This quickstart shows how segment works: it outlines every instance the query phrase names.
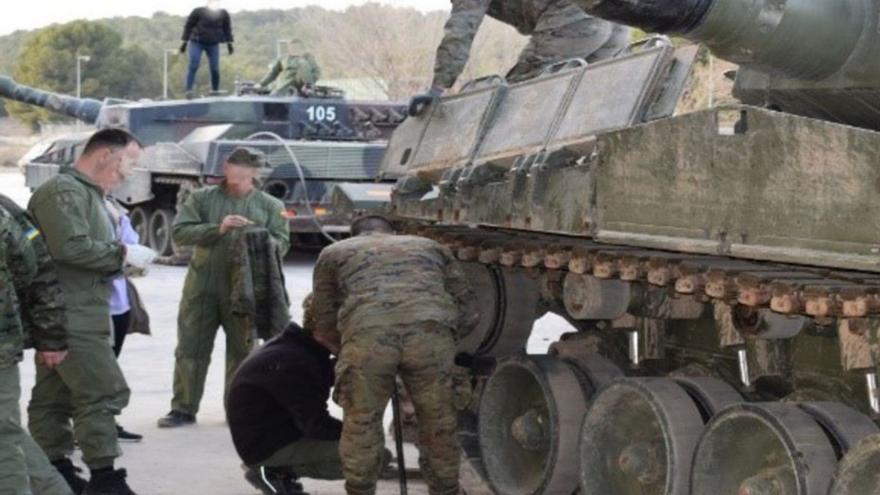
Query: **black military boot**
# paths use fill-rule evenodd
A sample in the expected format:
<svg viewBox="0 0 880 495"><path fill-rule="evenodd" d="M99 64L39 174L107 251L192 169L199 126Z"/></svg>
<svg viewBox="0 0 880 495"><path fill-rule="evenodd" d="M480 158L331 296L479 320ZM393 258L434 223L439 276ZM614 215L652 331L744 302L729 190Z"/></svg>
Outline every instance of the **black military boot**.
<svg viewBox="0 0 880 495"><path fill-rule="evenodd" d="M266 495L309 495L303 489L303 485L297 481L297 476L288 468L279 468L256 467L252 468L247 468L244 475L246 481Z"/></svg>
<svg viewBox="0 0 880 495"><path fill-rule="evenodd" d="M142 435L128 431L118 424L116 425L117 431L117 437L120 442L139 442L143 440L143 435Z"/></svg>
<svg viewBox="0 0 880 495"><path fill-rule="evenodd" d="M178 411L171 410L166 416L159 419L157 422L158 427L163 428L171 428L194 424L197 421L194 415Z"/></svg>
<svg viewBox="0 0 880 495"><path fill-rule="evenodd" d="M127 474L125 469L119 469L115 470L108 468L109 469L96 470L92 472L92 475L82 495L137 495L127 484L125 480Z"/></svg>
<svg viewBox="0 0 880 495"><path fill-rule="evenodd" d="M50 462L62 476L75 495L80 495L82 494L88 482L78 474L82 472L82 469L74 465L71 460L67 458L66 458Z"/></svg>

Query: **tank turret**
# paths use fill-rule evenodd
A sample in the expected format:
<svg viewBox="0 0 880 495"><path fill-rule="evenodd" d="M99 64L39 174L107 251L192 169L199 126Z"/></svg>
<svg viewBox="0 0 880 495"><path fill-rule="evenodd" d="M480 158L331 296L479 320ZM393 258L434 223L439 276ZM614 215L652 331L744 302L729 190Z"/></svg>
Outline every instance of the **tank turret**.
<svg viewBox="0 0 880 495"><path fill-rule="evenodd" d="M752 0L576 0L577 4L593 15L653 32L683 37L706 45L718 57L741 65L734 93L744 103L765 106L792 113L874 129L880 129L880 60L876 55L880 46L878 23L880 19L880 2L873 0L801 1Z"/></svg>
<svg viewBox="0 0 880 495"><path fill-rule="evenodd" d="M91 124L95 124L105 103L94 99L75 97L42 90L19 84L8 76L0 76L0 96L16 101L45 108L54 112L66 115Z"/></svg>

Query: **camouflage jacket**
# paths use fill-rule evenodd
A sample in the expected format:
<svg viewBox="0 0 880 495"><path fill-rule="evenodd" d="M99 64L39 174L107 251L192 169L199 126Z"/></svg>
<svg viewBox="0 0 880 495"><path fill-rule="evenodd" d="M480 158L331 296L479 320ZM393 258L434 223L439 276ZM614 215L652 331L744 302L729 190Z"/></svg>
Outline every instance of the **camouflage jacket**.
<svg viewBox="0 0 880 495"><path fill-rule="evenodd" d="M278 59L274 62L269 71L258 84L264 87L271 85L270 89L273 95L277 95L299 89L306 85L314 85L321 77L320 69L313 55L308 53L303 55L289 55Z"/></svg>
<svg viewBox="0 0 880 495"><path fill-rule="evenodd" d="M445 88L450 88L462 73L468 60L472 44L483 19L487 15L516 28L521 34L530 35L537 31L550 30L591 17L568 0L451 0L452 8L450 15L444 27L444 36L437 50L435 61L433 86Z"/></svg>
<svg viewBox="0 0 880 495"><path fill-rule="evenodd" d="M457 262L447 248L429 239L413 236L402 236L371 234L348 239L325 248L319 257L314 272L310 322L314 326L311 330L339 342L340 336L355 328L374 328L434 321L454 329L459 338L465 336L473 329L479 317L475 299L468 283Z"/></svg>
<svg viewBox="0 0 880 495"><path fill-rule="evenodd" d="M267 340L281 333L290 322L289 303L282 266L283 256L276 247L269 231L263 227L249 226L229 233L237 240L231 243L229 256L232 263L230 300L232 313L245 316L251 324L253 333L258 337Z"/></svg>
<svg viewBox="0 0 880 495"><path fill-rule="evenodd" d="M24 211L8 198L0 194L0 309L0 367L7 367L21 360L22 349L30 342L39 350L49 351L66 349L66 322L63 296L59 282L43 238Z"/></svg>

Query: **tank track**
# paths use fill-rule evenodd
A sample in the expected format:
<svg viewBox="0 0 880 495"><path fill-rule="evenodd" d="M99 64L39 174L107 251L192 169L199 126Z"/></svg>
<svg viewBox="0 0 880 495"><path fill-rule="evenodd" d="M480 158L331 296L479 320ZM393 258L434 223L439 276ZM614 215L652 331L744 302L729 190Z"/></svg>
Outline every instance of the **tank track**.
<svg viewBox="0 0 880 495"><path fill-rule="evenodd" d="M437 226L415 229L414 233L434 239L449 247L460 261L542 270L561 270L605 280L615 279L630 282L640 282L669 289L679 295L695 296L701 299L740 304L755 309L766 308L783 315L799 315L819 319L826 323L833 318L857 318L880 317L880 274L836 270L771 262L753 261L717 256L707 256L603 244L584 239L519 232Z"/></svg>
<svg viewBox="0 0 880 495"><path fill-rule="evenodd" d="M483 266L491 273L525 273L541 296L535 319L548 310L564 317L577 329L552 345L548 355L524 355L520 352L487 353L495 365L475 378L480 392L459 427L467 460L496 493L525 494L569 493L576 484L582 493L697 495L707 493L851 494L857 486L870 486L867 466L880 458L878 427L880 416L876 383L880 311L880 274L602 244L586 238L472 226L411 223L403 231L433 239L448 247L465 266ZM753 448L803 463L789 472L778 466L745 466ZM743 464L742 473L727 479L712 477L719 464ZM519 328L507 337L506 347L524 349L528 333ZM793 355L810 346L829 358L821 364ZM642 427L620 423L627 415L653 417ZM608 298L578 305L579 298L608 289ZM656 432L661 430L666 447L640 441ZM471 479L466 489L485 494L487 487ZM783 439L778 445L753 447L770 437ZM638 483L620 484L621 476L637 479ZM528 395L531 405L517 406Z"/></svg>

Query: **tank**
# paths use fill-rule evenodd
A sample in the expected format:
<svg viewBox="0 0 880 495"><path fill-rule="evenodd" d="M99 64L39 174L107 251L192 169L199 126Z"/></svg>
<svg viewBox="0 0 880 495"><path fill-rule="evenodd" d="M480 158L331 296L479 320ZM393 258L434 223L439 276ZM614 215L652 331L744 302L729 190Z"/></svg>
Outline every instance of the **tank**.
<svg viewBox="0 0 880 495"><path fill-rule="evenodd" d="M0 76L0 96L49 109L99 128L120 125L131 130L145 146L144 151L132 177L113 195L131 210L131 218L142 239L157 251L166 255L175 253L169 229L177 206L193 188L220 182L223 176L222 163L235 146L247 145L266 153L270 166L262 180L262 189L285 202L294 242L315 244L327 236L338 237L347 234L349 220L336 215L330 200L337 184L368 187L370 197L386 201L394 178L389 176L385 183L376 182L380 161L391 132L405 117L405 107L395 102L349 100L336 88L316 87L307 95L276 97L262 95L218 96L187 100L133 102L110 99L101 101L53 93L18 84L12 78ZM24 164L27 186L33 189L76 160L90 132L83 132L59 137ZM365 210L373 205L359 202Z"/></svg>
<svg viewBox="0 0 880 495"><path fill-rule="evenodd" d="M470 366L476 391L468 409L460 413L460 436L469 467L491 492L508 495L560 494L667 495L875 495L880 493L880 399L877 387L880 347L880 122L877 112L880 2L873 0L583 0L576 2L593 15L705 44L718 56L739 64L735 93L743 103L675 114L698 48L653 36L607 61L551 66L537 79L509 85L495 77L470 84L402 124L391 137L381 170L400 175L388 207L404 231L430 237L448 246L462 264L481 302L481 321L476 330L459 344L459 364ZM525 353L536 320L549 312L565 319L573 327L541 355Z"/></svg>

